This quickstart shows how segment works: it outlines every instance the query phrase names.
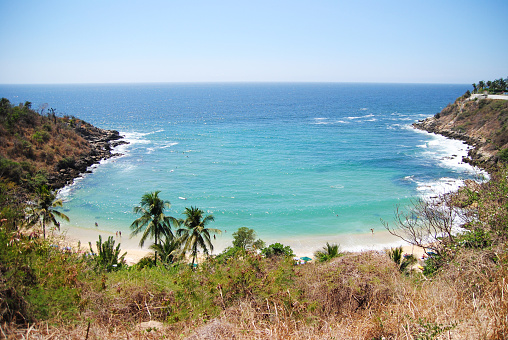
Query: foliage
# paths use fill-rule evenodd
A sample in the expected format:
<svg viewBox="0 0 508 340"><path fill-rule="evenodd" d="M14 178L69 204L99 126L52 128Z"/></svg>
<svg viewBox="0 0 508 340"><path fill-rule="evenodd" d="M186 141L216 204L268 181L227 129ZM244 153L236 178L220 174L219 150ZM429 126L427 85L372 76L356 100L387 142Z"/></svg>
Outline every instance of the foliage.
<svg viewBox="0 0 508 340"><path fill-rule="evenodd" d="M327 241L326 245L322 249L315 252L314 255L318 260L320 262L325 262L333 258L338 257L343 255L340 251L340 245L338 244L334 244L330 245Z"/></svg>
<svg viewBox="0 0 508 340"><path fill-rule="evenodd" d="M486 91L489 93L500 93L508 91L507 85L508 83L508 78L503 79L502 76L501 78L493 80L494 81L479 81L478 84L474 83L472 84L473 88L473 93L477 93L481 92Z"/></svg>
<svg viewBox="0 0 508 340"><path fill-rule="evenodd" d="M284 246L283 244L279 243L274 243L265 248L262 249L262 254L266 256L267 257L276 257L281 256L290 257L294 256L293 250L288 246Z"/></svg>
<svg viewBox="0 0 508 340"><path fill-rule="evenodd" d="M228 247L223 250L220 254L215 257L215 260L220 263L224 263L228 261L230 259L240 257L246 255L246 253L245 249L233 246L234 247Z"/></svg>
<svg viewBox="0 0 508 340"><path fill-rule="evenodd" d="M400 272L408 272L411 268L411 266L415 264L417 261L416 257L412 254L406 254L402 255L403 251L402 247L397 247L397 248L388 250L387 253L388 257L396 264Z"/></svg>
<svg viewBox="0 0 508 340"><path fill-rule="evenodd" d="M139 206L135 206L133 210L135 214L141 214L141 216L134 221L130 227L132 231L131 237L143 232L143 234L140 240L140 246L142 247L149 236L154 238L154 244L158 246L160 238L163 236L170 240L173 238L173 234L171 230L171 222L177 223L173 217L165 215L165 210L170 208L170 202L162 200L159 196L160 191L155 191L150 193L145 193L142 197ZM157 251L156 249L155 258L155 264L157 261Z"/></svg>
<svg viewBox="0 0 508 340"><path fill-rule="evenodd" d="M155 257L156 255L161 259L162 263L167 264L165 265L171 264L179 260L182 256L181 247L182 243L180 239L168 237L164 237L159 244L154 244L150 246L150 249L154 250L155 254L154 255L154 264L156 264Z"/></svg>
<svg viewBox="0 0 508 340"><path fill-rule="evenodd" d="M492 246L492 237L490 233L484 229L480 228L476 228L470 231L467 231L457 236L457 244L463 247L470 248L483 249Z"/></svg>
<svg viewBox="0 0 508 340"><path fill-rule="evenodd" d="M60 169L74 168L75 166L76 161L75 160L73 157L67 157L65 158L64 158L59 161L58 160L57 168Z"/></svg>
<svg viewBox="0 0 508 340"><path fill-rule="evenodd" d="M505 149L500 150L497 155L500 161L507 163L508 163L508 148L503 148Z"/></svg>
<svg viewBox="0 0 508 340"><path fill-rule="evenodd" d="M192 207L188 208L185 208L184 214L186 218L179 223L183 226L177 230L177 234L181 241L183 246L182 250L184 254L189 250L191 253L193 267L197 262L198 249L201 248L204 254L207 255L213 250L213 245L211 241L211 234L219 234L222 232L218 229L210 228L206 227L209 223L214 221L213 215L208 215L204 216L204 211L196 207Z"/></svg>
<svg viewBox="0 0 508 340"><path fill-rule="evenodd" d="M74 320L78 313L79 293L78 282L83 279L82 274L86 272L86 268L78 255L69 250L64 250L55 245L51 245L45 240L26 236L18 232L10 232L1 227L0 230L0 257L0 321L7 322L25 323L51 319L57 317L61 320Z"/></svg>
<svg viewBox="0 0 508 340"><path fill-rule="evenodd" d="M264 248L265 244L261 239L256 240L256 234L254 230L246 227L240 227L237 231L232 234L234 239L233 240L233 246L239 248L246 250L251 249L260 249Z"/></svg>
<svg viewBox="0 0 508 340"><path fill-rule="evenodd" d="M395 227L391 227L388 223L382 220L383 224L389 233L400 238L408 243L425 249L429 249L440 255L445 249L447 245L455 243L454 222L464 213L452 201L451 195L439 195L431 200L425 200L421 198L413 199L408 207L404 208L397 206L395 213L394 221Z"/></svg>
<svg viewBox="0 0 508 340"><path fill-rule="evenodd" d="M115 242L113 236L109 236L107 241L103 242L100 234L99 239L96 244L97 253L94 253L91 242L89 242L90 251L92 255L92 258L95 264L95 268L101 271L109 272L121 269L125 264L125 258L126 253L120 255L120 243L115 247Z"/></svg>
<svg viewBox="0 0 508 340"><path fill-rule="evenodd" d="M36 192L37 196L37 200L36 204L33 208L30 213L31 214L30 218L33 223L39 223L42 225L44 238L46 238L46 225L52 225L56 228L59 229L60 224L57 222L56 217L57 217L66 221L70 221L69 220L68 216L61 212L55 209L63 206L62 200L56 198L56 194L49 189L46 185L42 185L44 186L39 187Z"/></svg>

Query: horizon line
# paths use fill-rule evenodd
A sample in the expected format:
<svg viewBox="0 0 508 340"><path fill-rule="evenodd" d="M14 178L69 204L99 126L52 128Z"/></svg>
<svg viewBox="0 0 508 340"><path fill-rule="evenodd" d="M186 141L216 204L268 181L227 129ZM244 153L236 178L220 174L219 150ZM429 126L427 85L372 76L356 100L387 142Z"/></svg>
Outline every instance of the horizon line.
<svg viewBox="0 0 508 340"><path fill-rule="evenodd" d="M395 85L397 84L420 85L472 85L467 83L453 82L398 82L354 81L166 81L156 81L150 82L145 82L73 82L35 83L0 83L0 86L6 86L45 85L43 86L50 85L136 85L171 84L247 84L391 84Z"/></svg>

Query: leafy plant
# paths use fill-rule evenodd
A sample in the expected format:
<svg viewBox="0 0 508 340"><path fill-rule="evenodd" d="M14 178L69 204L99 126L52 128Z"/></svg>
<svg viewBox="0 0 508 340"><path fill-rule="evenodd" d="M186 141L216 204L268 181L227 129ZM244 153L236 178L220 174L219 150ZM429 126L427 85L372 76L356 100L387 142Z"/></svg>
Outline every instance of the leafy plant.
<svg viewBox="0 0 508 340"><path fill-rule="evenodd" d="M254 230L246 227L242 227L232 234L234 239L233 240L233 246L246 250L254 248L255 249L261 249L265 247L265 243L260 239L256 240L256 234Z"/></svg>
<svg viewBox="0 0 508 340"><path fill-rule="evenodd" d="M282 256L289 257L294 256L293 250L288 246L284 246L283 244L279 243L274 243L265 248L262 249L262 254L266 256L267 257Z"/></svg>
<svg viewBox="0 0 508 340"><path fill-rule="evenodd" d="M99 235L99 239L96 243L97 253L94 253L91 242L89 242L90 250L92 254L96 269L104 270L108 272L112 271L117 270L125 266L125 253L120 256L120 243L115 247L115 242L112 235L103 244L101 235Z"/></svg>
<svg viewBox="0 0 508 340"><path fill-rule="evenodd" d="M402 247L398 247L394 249L392 247L388 252L387 250L387 255L393 260L398 267L400 272L407 272L413 264L414 265L417 261L416 257L412 254L406 254L402 255L403 251Z"/></svg>
<svg viewBox="0 0 508 340"><path fill-rule="evenodd" d="M322 249L315 252L314 255L318 260L320 262L324 262L336 257L342 256L342 254L340 251L340 245L338 244L334 244L330 245L327 241L326 246L325 245Z"/></svg>
<svg viewBox="0 0 508 340"><path fill-rule="evenodd" d="M500 160L508 163L508 148L506 148L501 150L500 150L497 155L499 159Z"/></svg>

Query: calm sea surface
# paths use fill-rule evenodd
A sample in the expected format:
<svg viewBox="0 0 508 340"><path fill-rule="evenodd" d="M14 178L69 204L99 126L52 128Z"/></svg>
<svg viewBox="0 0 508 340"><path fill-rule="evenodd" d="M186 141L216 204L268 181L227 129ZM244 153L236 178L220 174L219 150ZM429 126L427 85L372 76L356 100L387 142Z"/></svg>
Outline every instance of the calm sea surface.
<svg viewBox="0 0 508 340"><path fill-rule="evenodd" d="M32 101L34 109L45 102L60 115L73 115L102 128L119 130L131 144L118 149L124 156L109 160L61 192L71 225L90 228L96 221L103 230L128 232L129 226L136 217L131 211L145 192L160 190L162 198L171 201L171 216L180 217L185 207L196 206L215 216L213 227L233 231L243 226L255 229L261 238L270 239L369 232L371 227L382 228L380 218L391 221L396 204L406 204L411 197L428 193L430 189L454 187L458 180L474 176L471 168L459 163L465 147L460 143L410 129L411 123L435 114L467 90L467 85L337 84L173 84L113 85L0 85L0 97L6 97L13 103Z"/></svg>

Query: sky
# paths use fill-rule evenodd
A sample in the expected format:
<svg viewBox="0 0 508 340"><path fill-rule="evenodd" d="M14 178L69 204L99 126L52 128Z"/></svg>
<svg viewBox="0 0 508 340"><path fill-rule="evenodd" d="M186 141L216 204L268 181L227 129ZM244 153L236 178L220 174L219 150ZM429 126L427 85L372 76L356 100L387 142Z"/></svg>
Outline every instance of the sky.
<svg viewBox="0 0 508 340"><path fill-rule="evenodd" d="M458 83L463 84L508 77L508 0L471 1L467 0L349 0L235 1L217 0L144 0L140 1L120 0L0 0L0 84L106 83L181 82L370 82L393 83Z"/></svg>

